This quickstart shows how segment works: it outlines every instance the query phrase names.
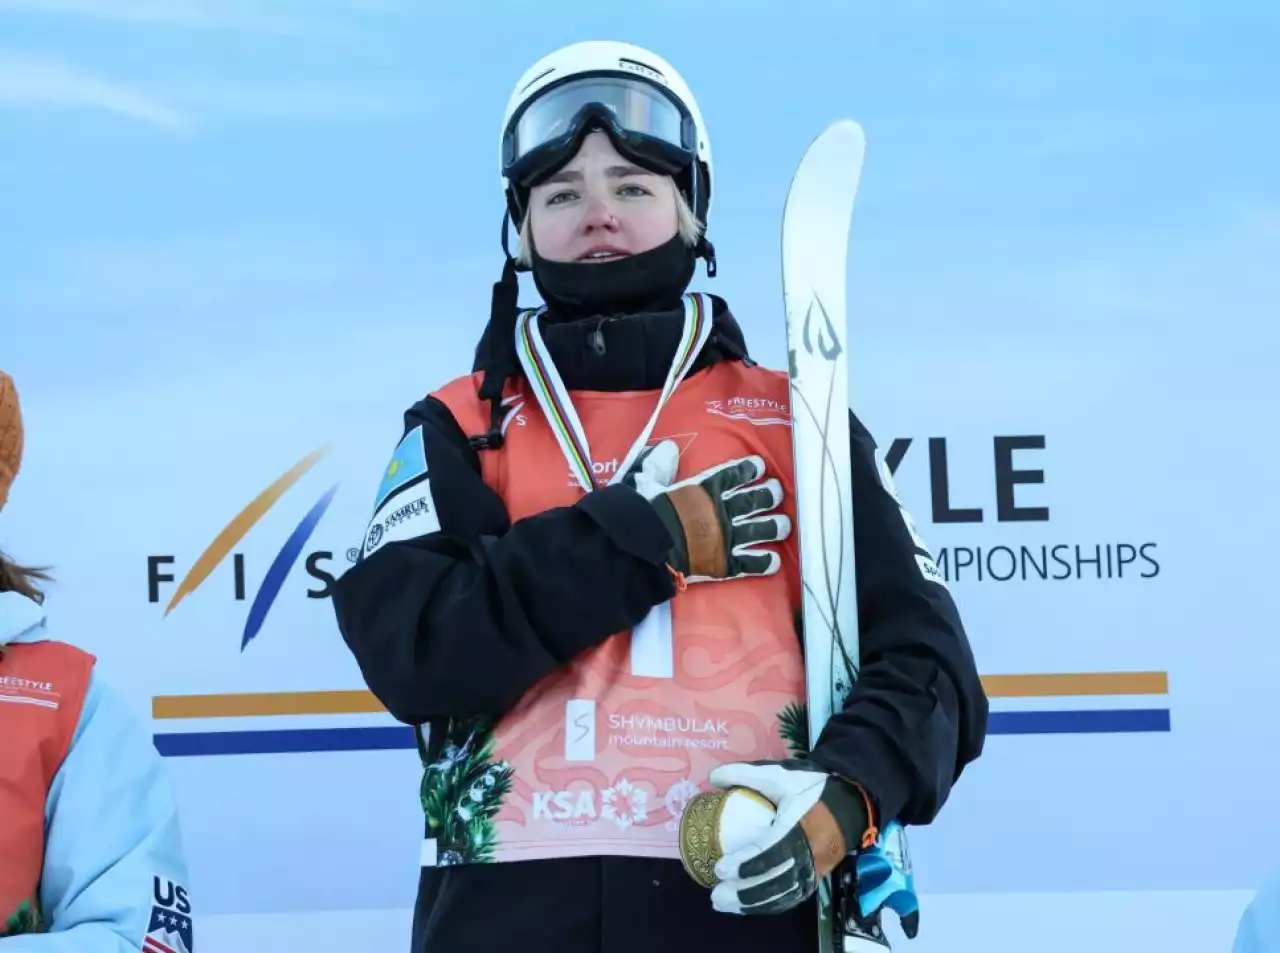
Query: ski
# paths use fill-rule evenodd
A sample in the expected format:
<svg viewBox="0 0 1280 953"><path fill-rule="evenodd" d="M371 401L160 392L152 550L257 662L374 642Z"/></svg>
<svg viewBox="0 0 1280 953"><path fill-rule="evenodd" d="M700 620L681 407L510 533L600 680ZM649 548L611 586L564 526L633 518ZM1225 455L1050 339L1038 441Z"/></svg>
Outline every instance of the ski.
<svg viewBox="0 0 1280 953"><path fill-rule="evenodd" d="M846 279L850 225L864 162L865 138L861 125L849 118L830 123L807 148L792 178L785 204L782 229L782 265L787 337L804 646L808 737L813 745L833 712L841 708L859 672L859 642L850 468L848 330ZM860 953L890 949L879 919L883 905L897 909L912 936L917 919L904 829L896 822L886 823L877 844L855 860L847 860L818 891L820 953Z"/></svg>

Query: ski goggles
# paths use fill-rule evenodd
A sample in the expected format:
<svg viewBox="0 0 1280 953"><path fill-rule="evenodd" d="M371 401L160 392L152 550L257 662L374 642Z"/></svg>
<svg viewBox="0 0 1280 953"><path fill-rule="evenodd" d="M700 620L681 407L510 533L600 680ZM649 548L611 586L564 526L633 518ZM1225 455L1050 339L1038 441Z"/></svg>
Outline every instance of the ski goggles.
<svg viewBox="0 0 1280 953"><path fill-rule="evenodd" d="M577 151L586 132L596 126L604 128L620 153L638 164L663 174L674 175L688 168L696 154L697 131L691 114L674 99L647 81L616 75L600 75L576 78L549 89L526 104L510 121L502 141L503 175L519 187L531 187L567 163Z"/></svg>

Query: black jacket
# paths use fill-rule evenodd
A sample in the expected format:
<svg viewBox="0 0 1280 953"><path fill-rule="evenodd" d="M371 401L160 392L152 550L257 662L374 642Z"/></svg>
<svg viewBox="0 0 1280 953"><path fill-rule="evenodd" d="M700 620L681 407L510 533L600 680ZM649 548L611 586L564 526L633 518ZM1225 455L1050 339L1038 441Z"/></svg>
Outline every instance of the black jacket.
<svg viewBox="0 0 1280 953"><path fill-rule="evenodd" d="M541 677L615 633L628 629L675 592L665 562L671 539L650 505L627 486L615 485L587 494L577 503L511 523L500 497L482 481L477 451L442 402L428 396L405 412L405 432L421 424L440 531L383 546L339 578L332 596L339 626L372 692L399 721L443 726L446 718L502 715ZM881 817L921 825L934 819L964 767L982 752L988 705L957 609L945 588L921 576L916 549L897 504L878 479L872 437L851 412L852 480L862 671L846 705L821 735L812 757L869 790ZM423 868L413 931L413 953L482 953L519 947L525 953L618 953L667 949L733 949L737 953L811 950L816 936L813 901L779 917L732 917L712 911L708 893L694 884L676 861L608 857ZM544 339L567 388L612 391L661 388L680 334L682 315L675 313L557 324L544 328ZM717 298L713 336L690 373L746 353L739 327L722 302Z"/></svg>

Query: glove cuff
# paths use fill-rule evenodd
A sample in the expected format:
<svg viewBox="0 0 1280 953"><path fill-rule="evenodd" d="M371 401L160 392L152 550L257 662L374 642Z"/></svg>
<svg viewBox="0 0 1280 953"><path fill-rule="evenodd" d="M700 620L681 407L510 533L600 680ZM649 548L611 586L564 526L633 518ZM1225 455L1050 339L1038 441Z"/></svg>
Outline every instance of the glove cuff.
<svg viewBox="0 0 1280 953"><path fill-rule="evenodd" d="M826 805L840 826L850 852L866 849L874 845L879 836L875 821L874 810L870 797L861 785L832 774L825 785L820 799Z"/></svg>
<svg viewBox="0 0 1280 953"><path fill-rule="evenodd" d="M672 508L682 528L681 535L685 543L688 572L693 575L719 579L728 575L726 540L718 508L703 486L693 485L670 490L663 495Z"/></svg>

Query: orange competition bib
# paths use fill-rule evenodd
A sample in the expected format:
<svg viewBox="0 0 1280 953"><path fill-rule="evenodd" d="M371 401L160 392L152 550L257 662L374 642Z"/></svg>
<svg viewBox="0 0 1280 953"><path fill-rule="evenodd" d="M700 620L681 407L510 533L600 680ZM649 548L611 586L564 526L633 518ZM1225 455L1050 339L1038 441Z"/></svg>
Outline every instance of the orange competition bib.
<svg viewBox="0 0 1280 953"><path fill-rule="evenodd" d="M656 609L634 630L613 635L532 687L514 708L492 724L451 723L424 776L423 795L429 830L424 864L447 864L606 854L677 858L677 823L689 796L708 787L707 776L715 766L731 761L788 757L804 734L802 657L795 621L800 605L795 533L782 546L783 568L775 576L693 584ZM687 295L684 337L662 392L567 392L543 346L533 314L525 314L518 325L517 350L536 404L518 392L506 400L512 417L501 452L483 455L484 480L502 496L513 521L578 500L591 489L621 480L644 447L670 438L680 447L679 481L729 459L758 453L785 488L781 510L795 521L786 375L725 361L684 380L710 332L711 314L701 295ZM487 412L477 397L474 377L457 380L439 393L463 426L485 427Z"/></svg>

